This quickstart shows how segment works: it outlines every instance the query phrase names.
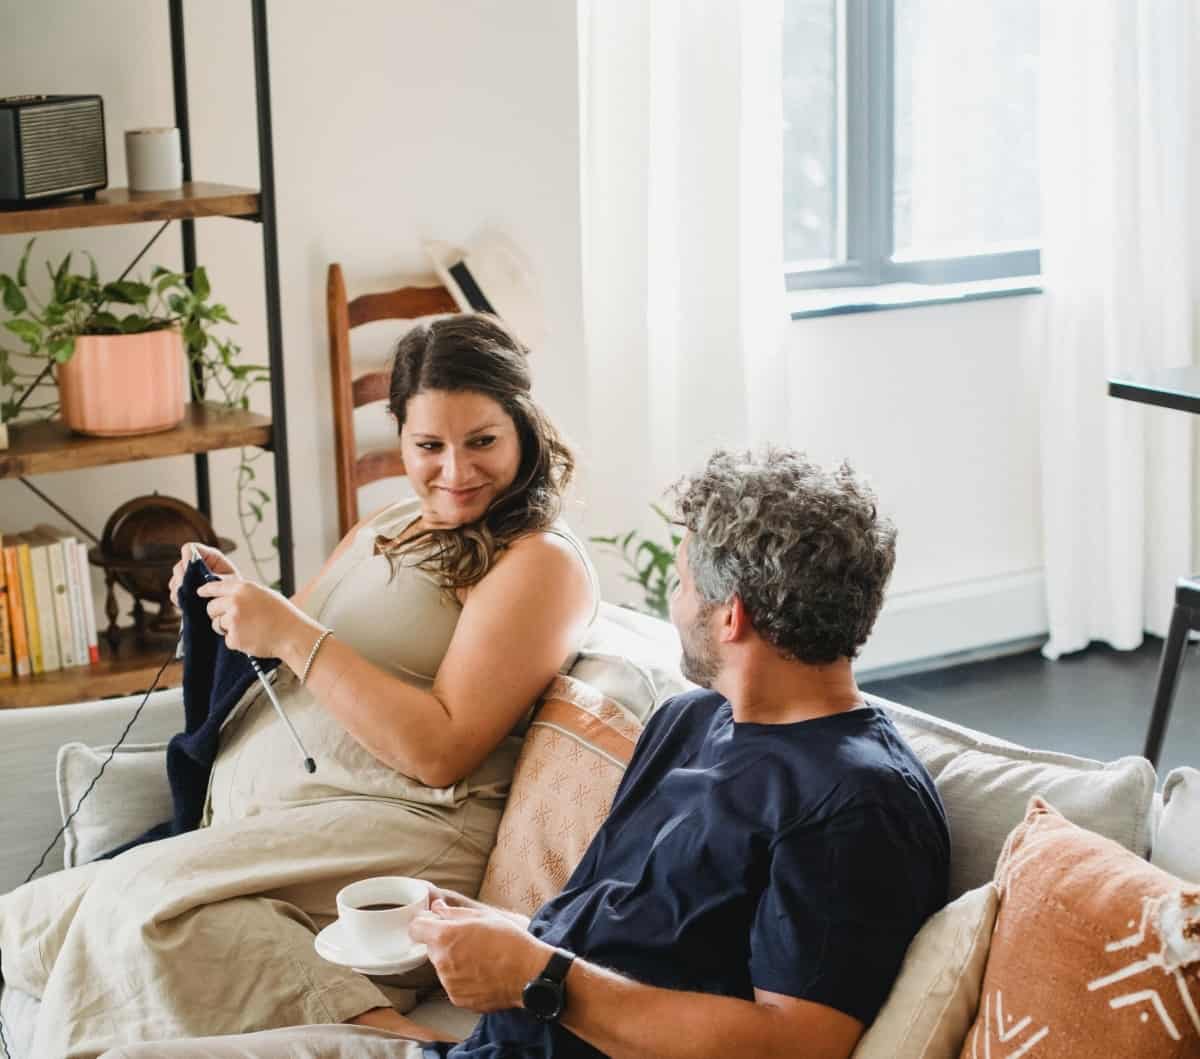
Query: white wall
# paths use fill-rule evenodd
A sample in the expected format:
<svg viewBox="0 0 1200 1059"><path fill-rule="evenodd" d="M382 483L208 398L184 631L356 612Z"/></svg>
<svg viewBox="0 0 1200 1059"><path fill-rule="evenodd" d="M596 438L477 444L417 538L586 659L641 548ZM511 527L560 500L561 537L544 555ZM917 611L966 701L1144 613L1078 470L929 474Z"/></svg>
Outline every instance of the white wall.
<svg viewBox="0 0 1200 1059"><path fill-rule="evenodd" d="M336 523L324 305L325 268L334 259L343 262L351 290L391 285L428 271L419 243L423 237L459 241L490 224L516 237L540 274L548 311L548 351L538 357L538 393L579 443L586 419L574 411L573 386L582 364L579 275L576 23L573 5L556 0L525 0L521 3L358 0L352 8L299 0L269 5L285 356L298 577L311 577L334 542ZM116 0L101 7L78 0L46 5L0 0L0 94L94 90L105 98L111 184L124 185L123 129L173 122L166 4ZM210 0L185 5L195 174L198 178L257 186L250 7L244 0ZM250 356L265 358L261 243L256 225L218 218L197 223L199 256L241 326L236 335ZM120 501L155 488L194 501L190 458L43 477L37 484L72 507L95 532ZM144 226L59 233L39 239L39 250L91 249L105 268L120 269L154 228ZM0 485L0 529L17 529L51 514L16 483ZM214 509L218 531L233 535L231 455L214 457ZM0 271L14 268L24 237L0 237ZM156 259L178 266L178 243L173 232L152 251Z"/></svg>
<svg viewBox="0 0 1200 1059"><path fill-rule="evenodd" d="M482 226L496 226L521 244L540 274L548 313L549 339L537 359L538 394L587 457L572 521L585 533L611 532L642 523L649 497L629 496L616 509L588 509L588 494L611 496L626 471L587 445L580 291L578 63L574 4L560 0L357 1L351 11L310 0L269 5L286 370L298 576L310 577L334 542L336 524L323 295L325 266L340 259L352 289L388 285L422 271L421 238L464 239ZM1023 636L1045 627L1040 608L1035 395L1025 353L1038 299L1016 299L796 321L790 330L803 381L792 397L803 411L804 435L786 440L827 458L846 456L869 475L902 530L893 594L864 664L880 665ZM101 9L82 0L42 5L0 0L0 94L40 91L98 91L105 96L112 184L124 184L122 131L129 126L172 123L166 4L111 0ZM249 7L241 0L186 4L195 173L201 178L256 185ZM214 220L198 223L199 255L240 324L238 339L253 355L265 347L258 230L244 221ZM69 504L96 531L119 502L152 488L193 500L189 458L42 477L38 485ZM103 266L119 269L152 228L62 232L39 240L42 250L92 249ZM24 528L50 514L16 483L0 483L0 530ZM232 533L232 457L213 458L217 529ZM24 239L0 237L0 270L11 270ZM607 595L628 598L614 569L605 568ZM174 234L161 241L158 260L179 262Z"/></svg>
<svg viewBox="0 0 1200 1059"><path fill-rule="evenodd" d="M950 653L1043 633L1046 627L1041 582L1036 366L1028 356L1039 315L1039 298L1029 296L793 321L791 328L792 353L803 363L791 396L803 434L787 440L828 461L845 457L873 480L883 509L892 515L899 529L897 565L884 614L862 658L863 666L878 666Z"/></svg>

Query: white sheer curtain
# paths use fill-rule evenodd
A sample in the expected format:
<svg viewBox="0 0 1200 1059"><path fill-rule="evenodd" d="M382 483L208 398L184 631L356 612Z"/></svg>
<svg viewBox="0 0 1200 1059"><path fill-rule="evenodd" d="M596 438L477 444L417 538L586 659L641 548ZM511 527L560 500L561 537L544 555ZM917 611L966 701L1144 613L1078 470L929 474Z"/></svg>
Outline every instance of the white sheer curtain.
<svg viewBox="0 0 1200 1059"><path fill-rule="evenodd" d="M782 197L781 0L581 0L582 181L584 316L588 364L587 388L594 462L622 471L592 485L593 504L638 516L675 476L700 462L715 445L746 445L766 440L780 422L787 364L779 354L786 317L782 265Z"/></svg>
<svg viewBox="0 0 1200 1059"><path fill-rule="evenodd" d="M1125 650L1141 644L1143 629L1162 634L1168 622L1174 579L1190 572L1192 541L1192 416L1106 397L1106 376L1192 363L1194 298L1197 250L1191 202L1200 183L1193 145L1196 86L1190 72L1195 55L1193 0L1044 0L1041 58L1042 254L1046 315L1041 365L1044 544L1050 635L1044 654L1053 658L1099 640Z"/></svg>

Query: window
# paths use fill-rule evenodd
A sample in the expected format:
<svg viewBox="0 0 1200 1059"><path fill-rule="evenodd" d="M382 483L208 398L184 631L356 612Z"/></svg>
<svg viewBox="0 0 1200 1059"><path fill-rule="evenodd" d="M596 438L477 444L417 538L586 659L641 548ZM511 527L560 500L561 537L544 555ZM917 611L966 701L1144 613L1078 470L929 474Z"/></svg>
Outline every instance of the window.
<svg viewBox="0 0 1200 1059"><path fill-rule="evenodd" d="M893 282L941 283L1037 274L1040 270L1036 107L1040 0L784 0L784 255L790 288L870 285Z"/></svg>

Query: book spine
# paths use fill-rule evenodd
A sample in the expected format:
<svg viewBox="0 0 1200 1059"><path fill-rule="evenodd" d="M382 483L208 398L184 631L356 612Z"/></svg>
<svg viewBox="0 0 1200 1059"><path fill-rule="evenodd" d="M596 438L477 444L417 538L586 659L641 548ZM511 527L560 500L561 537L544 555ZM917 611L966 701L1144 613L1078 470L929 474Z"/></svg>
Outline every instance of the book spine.
<svg viewBox="0 0 1200 1059"><path fill-rule="evenodd" d="M68 589L75 665L80 666L89 664L86 623L83 611L83 589L78 562L78 544L74 537L67 537L60 541Z"/></svg>
<svg viewBox="0 0 1200 1059"><path fill-rule="evenodd" d="M16 546L6 546L4 550L3 558L8 588L8 608L12 640L13 668L16 676L28 676L31 672L31 663L19 569L19 554Z"/></svg>
<svg viewBox="0 0 1200 1059"><path fill-rule="evenodd" d="M17 546L20 570L20 577L32 673L36 675L45 671L41 630L41 623L38 612L31 559L31 551L27 543L23 542Z"/></svg>
<svg viewBox="0 0 1200 1059"><path fill-rule="evenodd" d="M58 638L53 586L48 555L49 546L44 544L30 545L30 557L40 633L44 672L58 671L63 667Z"/></svg>
<svg viewBox="0 0 1200 1059"><path fill-rule="evenodd" d="M0 558L0 678L7 678L13 676L13 658L12 639L10 627L7 578L2 558Z"/></svg>
<svg viewBox="0 0 1200 1059"><path fill-rule="evenodd" d="M86 628L86 637L89 659L92 664L98 663L100 658L99 653L95 602L92 577L87 555L87 545L80 541L77 545L77 560L83 592L83 612Z"/></svg>
<svg viewBox="0 0 1200 1059"><path fill-rule="evenodd" d="M61 668L71 668L78 664L79 660L76 652L74 630L71 613L70 592L64 560L62 541L56 541L45 546L49 565L56 630L60 651Z"/></svg>

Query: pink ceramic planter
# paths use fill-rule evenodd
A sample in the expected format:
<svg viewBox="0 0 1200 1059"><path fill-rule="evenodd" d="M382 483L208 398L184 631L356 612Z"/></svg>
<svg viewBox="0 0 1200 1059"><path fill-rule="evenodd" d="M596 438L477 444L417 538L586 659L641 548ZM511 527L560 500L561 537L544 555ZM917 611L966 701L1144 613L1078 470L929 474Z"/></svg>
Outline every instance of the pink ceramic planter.
<svg viewBox="0 0 1200 1059"><path fill-rule="evenodd" d="M120 436L144 434L170 429L182 421L184 414L186 360L179 332L170 330L129 335L76 337L74 355L57 369L61 419L75 432L100 436Z"/></svg>

